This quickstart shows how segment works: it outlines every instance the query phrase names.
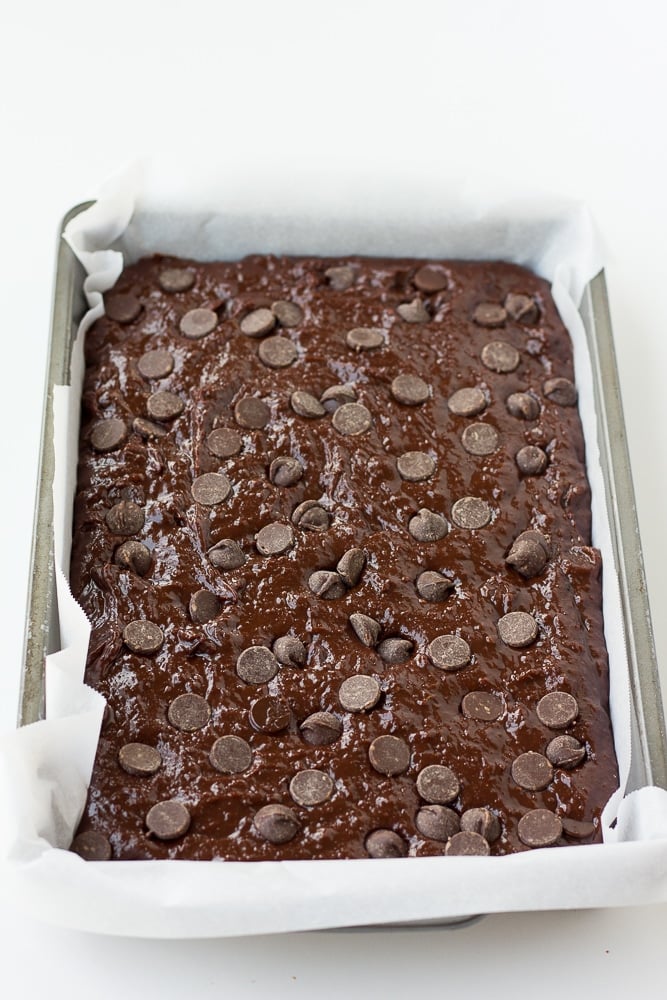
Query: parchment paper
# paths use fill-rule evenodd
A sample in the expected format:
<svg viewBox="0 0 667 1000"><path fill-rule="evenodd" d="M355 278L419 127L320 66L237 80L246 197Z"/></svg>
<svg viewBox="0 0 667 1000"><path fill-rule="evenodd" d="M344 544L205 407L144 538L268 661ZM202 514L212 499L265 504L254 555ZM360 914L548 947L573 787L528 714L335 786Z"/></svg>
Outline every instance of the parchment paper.
<svg viewBox="0 0 667 1000"><path fill-rule="evenodd" d="M646 787L623 796L630 766L631 707L618 592L598 456L591 370L578 306L584 287L603 264L585 207L542 196L496 190L494 183L477 184L427 176L415 178L306 175L216 167L206 172L174 169L160 163L128 168L104 186L94 207L71 222L66 236L88 272L85 289L91 307L81 326L73 355L71 387L57 388L54 398L56 459L54 536L62 649L47 660L47 719L0 740L0 852L3 890L16 905L56 924L114 934L157 937L188 937L238 935L467 916L484 912L640 904L667 900L667 791ZM593 501L594 544L603 551L605 631L610 655L612 717L622 781L604 812L604 844L539 850L502 858L447 858L257 863L171 861L88 863L66 850L82 812L103 710L103 698L82 683L89 627L67 584L85 329L103 310L102 293L114 284L123 265L146 253L163 252L205 259L230 259L257 252L404 255L431 257L506 259L528 266L551 281L555 300L572 336Z"/></svg>

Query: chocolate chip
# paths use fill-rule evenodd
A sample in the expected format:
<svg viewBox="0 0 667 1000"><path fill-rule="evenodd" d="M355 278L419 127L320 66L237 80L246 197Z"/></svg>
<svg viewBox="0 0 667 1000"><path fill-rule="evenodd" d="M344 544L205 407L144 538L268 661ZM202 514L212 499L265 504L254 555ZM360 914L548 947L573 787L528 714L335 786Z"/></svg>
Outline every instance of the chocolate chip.
<svg viewBox="0 0 667 1000"><path fill-rule="evenodd" d="M149 811L145 820L148 831L160 840L169 840L176 839L184 835L190 827L191 817L187 807L177 800L172 799L156 803Z"/></svg>
<svg viewBox="0 0 667 1000"><path fill-rule="evenodd" d="M500 639L507 645L516 649L524 648L530 645L538 638L539 630L536 622L532 615L523 612L510 612L499 619L497 626Z"/></svg>
<svg viewBox="0 0 667 1000"><path fill-rule="evenodd" d="M516 321L528 325L533 325L537 323L540 316L540 312L535 300L526 295L522 294L509 293L506 297L504 304L505 309L510 317Z"/></svg>
<svg viewBox="0 0 667 1000"><path fill-rule="evenodd" d="M343 404L334 412L332 420L333 425L336 430L343 435L352 436L366 432L372 425L372 419L370 411L362 404L352 402Z"/></svg>
<svg viewBox="0 0 667 1000"><path fill-rule="evenodd" d="M291 486L300 481L304 473L304 468L299 460L290 456L280 456L272 461L269 471L269 479L275 485L283 487Z"/></svg>
<svg viewBox="0 0 667 1000"><path fill-rule="evenodd" d="M474 387L468 387L457 390L448 400L448 407L451 413L457 416L470 417L477 415L485 410L488 404L485 394L481 389Z"/></svg>
<svg viewBox="0 0 667 1000"><path fill-rule="evenodd" d="M293 524L303 530L324 531L329 528L330 520L328 512L315 500L306 500L297 506L293 512L291 519Z"/></svg>
<svg viewBox="0 0 667 1000"><path fill-rule="evenodd" d="M147 401L147 412L152 419L165 421L173 419L182 413L185 405L182 399L177 395L168 391L159 391L150 395Z"/></svg>
<svg viewBox="0 0 667 1000"><path fill-rule="evenodd" d="M264 646L259 645L246 647L240 654L236 662L236 673L245 682L249 684L258 685L267 683L275 677L278 672L278 662L271 650Z"/></svg>
<svg viewBox="0 0 667 1000"><path fill-rule="evenodd" d="M324 391L320 398L320 402L324 405L328 412L334 412L337 407L350 402L355 402L357 398L356 392L352 385L348 384L340 384L331 386Z"/></svg>
<svg viewBox="0 0 667 1000"><path fill-rule="evenodd" d="M485 456L494 452L499 447L499 435L495 428L488 424L484 423L474 423L465 428L461 436L461 440L464 448L468 453L477 456Z"/></svg>
<svg viewBox="0 0 667 1000"><path fill-rule="evenodd" d="M331 288L336 291L343 291L349 289L353 285L355 280L352 268L345 266L336 266L328 268L324 273Z"/></svg>
<svg viewBox="0 0 667 1000"><path fill-rule="evenodd" d="M316 571L310 575L308 582L309 589L318 596L325 599L337 599L343 597L347 591L345 585L337 572L320 570L322 571Z"/></svg>
<svg viewBox="0 0 667 1000"><path fill-rule="evenodd" d="M331 744L339 739L343 730L343 724L336 716L329 712L320 711L310 715L301 723L300 730L302 737L309 745L322 746Z"/></svg>
<svg viewBox="0 0 667 1000"><path fill-rule="evenodd" d="M366 563L366 554L364 550L359 548L352 548L344 553L336 567L337 572L347 587L352 588L358 584Z"/></svg>
<svg viewBox="0 0 667 1000"><path fill-rule="evenodd" d="M595 824L589 821L580 821L566 817L563 817L562 824L563 834L569 838L577 840L587 839L595 834L596 830Z"/></svg>
<svg viewBox="0 0 667 1000"><path fill-rule="evenodd" d="M346 342L348 346L358 352L366 350L371 350L382 346L385 342L384 330L377 328L353 328L346 335Z"/></svg>
<svg viewBox="0 0 667 1000"><path fill-rule="evenodd" d="M292 636L286 635L277 638L273 643L272 650L276 658L280 664L297 667L301 667L305 665L307 658L307 649L303 642L297 638Z"/></svg>
<svg viewBox="0 0 667 1000"><path fill-rule="evenodd" d="M288 328L297 326L303 321L304 317L303 311L299 305L290 301L280 300L272 303L271 310L281 326Z"/></svg>
<svg viewBox="0 0 667 1000"><path fill-rule="evenodd" d="M145 523L145 511L132 501L120 501L108 510L105 516L106 525L112 533L120 535L132 535L141 531Z"/></svg>
<svg viewBox="0 0 667 1000"><path fill-rule="evenodd" d="M227 570L237 569L246 563L246 558L238 542L233 539L222 539L208 550L207 555L209 562L218 569Z"/></svg>
<svg viewBox="0 0 667 1000"><path fill-rule="evenodd" d="M454 671L463 668L470 662L471 650L467 642L458 636L451 634L445 634L436 637L430 644L428 648L428 655L431 661L437 668L448 671Z"/></svg>
<svg viewBox="0 0 667 1000"><path fill-rule="evenodd" d="M413 278L413 282L418 289L427 293L434 293L445 289L448 285L448 278L445 272L436 267L428 265L422 265L416 272Z"/></svg>
<svg viewBox="0 0 667 1000"><path fill-rule="evenodd" d="M362 644L370 648L374 647L379 640L381 632L381 626L376 620L362 613L353 613L349 618L350 624L355 634Z"/></svg>
<svg viewBox="0 0 667 1000"><path fill-rule="evenodd" d="M247 336L254 338L262 337L269 333L274 327L276 322L276 318L273 312L267 308L259 308L249 313L241 320L240 327L242 333Z"/></svg>
<svg viewBox="0 0 667 1000"><path fill-rule="evenodd" d="M294 343L286 337L278 336L271 336L262 341L259 346L258 353L260 359L266 366L277 369L288 367L296 361L298 357L298 351Z"/></svg>
<svg viewBox="0 0 667 1000"><path fill-rule="evenodd" d="M558 377L545 381L543 387L543 392L546 398L560 406L574 406L577 401L577 390L575 386L569 379Z"/></svg>
<svg viewBox="0 0 667 1000"><path fill-rule="evenodd" d="M227 499L231 492L231 485L227 477L221 473L205 473L194 479L191 489L192 495L196 502L206 506L213 506L222 502Z"/></svg>
<svg viewBox="0 0 667 1000"><path fill-rule="evenodd" d="M521 842L527 846L536 848L549 846L555 843L560 838L562 831L562 822L551 810L540 808L531 810L523 815L518 824L518 835Z"/></svg>
<svg viewBox="0 0 667 1000"><path fill-rule="evenodd" d="M261 837L273 844L283 844L292 840L300 830L300 823L292 809L280 804L269 804L259 809L255 815L253 821L255 828Z"/></svg>
<svg viewBox="0 0 667 1000"><path fill-rule="evenodd" d="M515 457L516 464L521 472L527 476L535 476L540 475L546 470L548 463L548 458L545 452L539 447L532 445L526 445L519 449Z"/></svg>
<svg viewBox="0 0 667 1000"><path fill-rule="evenodd" d="M97 831L89 830L81 833L76 836L72 842L70 850L80 856L83 860L90 861L107 861L111 859L112 855L112 850L111 845L107 837Z"/></svg>
<svg viewBox="0 0 667 1000"><path fill-rule="evenodd" d="M141 654L152 654L156 652L163 646L164 636L159 626L152 622L141 619L129 622L123 631L123 640L131 651Z"/></svg>
<svg viewBox="0 0 667 1000"><path fill-rule="evenodd" d="M90 438L92 447L97 451L102 452L106 452L114 450L120 447L124 442L128 434L128 429L124 421L118 418L110 418L97 422L92 430Z"/></svg>
<svg viewBox="0 0 667 1000"><path fill-rule="evenodd" d="M310 393L302 390L298 390L293 392L290 398L290 403L293 410L296 414L309 419L316 419L325 415L326 411L324 407L316 397Z"/></svg>
<svg viewBox="0 0 667 1000"><path fill-rule="evenodd" d="M477 306L473 312L473 321L477 324L484 327L491 328L502 326L505 323L507 316L505 309L500 304L494 303L482 303Z"/></svg>
<svg viewBox="0 0 667 1000"><path fill-rule="evenodd" d="M276 522L263 527L255 536L255 543L258 550L263 556L279 555L284 553L290 549L294 544L294 535L291 527L287 524Z"/></svg>
<svg viewBox="0 0 667 1000"><path fill-rule="evenodd" d="M242 444L242 438L235 430L226 428L220 428L212 431L208 436L206 440L206 444L210 453L216 457L221 458L227 458L237 454L241 450Z"/></svg>
<svg viewBox="0 0 667 1000"><path fill-rule="evenodd" d="M452 520L457 526L467 529L479 529L484 527L491 521L491 509L485 500L475 497L464 497L455 502L452 508L451 514Z"/></svg>
<svg viewBox="0 0 667 1000"><path fill-rule="evenodd" d="M537 791L545 789L553 779L553 769L548 759L541 754L533 751L529 751L520 755L512 762L511 771L512 778L517 785L529 791Z"/></svg>
<svg viewBox="0 0 667 1000"><path fill-rule="evenodd" d="M404 480L412 482L417 482L425 480L431 477L435 470L435 462L433 458L426 453L417 451L410 451L402 454L397 460L397 467L400 475Z"/></svg>
<svg viewBox="0 0 667 1000"><path fill-rule="evenodd" d="M147 379L161 379L166 377L173 371L174 365L174 361L172 356L167 350L152 350L143 354L137 363L137 367L140 374Z"/></svg>
<svg viewBox="0 0 667 1000"><path fill-rule="evenodd" d="M281 698L272 696L264 696L252 703L249 713L249 719L254 728L262 732L272 735L282 732L289 727L291 719L291 712L288 703Z"/></svg>
<svg viewBox="0 0 667 1000"><path fill-rule="evenodd" d="M447 804L452 802L459 796L460 784L456 775L449 767L441 765L429 765L421 770L417 777L416 786L420 796L429 803L442 804Z"/></svg>
<svg viewBox="0 0 667 1000"><path fill-rule="evenodd" d="M241 426L248 429L262 429L269 423L271 416L271 412L269 406L262 400L256 397L250 396L246 396L238 401L235 405L234 410L234 416L237 423Z"/></svg>
<svg viewBox="0 0 667 1000"><path fill-rule="evenodd" d="M487 856L491 853L488 841L478 833L470 831L461 831L456 833L448 840L444 852L446 856Z"/></svg>
<svg viewBox="0 0 667 1000"><path fill-rule="evenodd" d="M183 292L189 290L193 285L196 277L192 271L182 268L168 268L160 272L158 279L159 284L164 291L171 293Z"/></svg>
<svg viewBox="0 0 667 1000"><path fill-rule="evenodd" d="M418 576L415 584L419 596L428 601L433 602L440 602L445 600L451 590L454 589L454 583L442 574L436 571L425 571Z"/></svg>
<svg viewBox="0 0 667 1000"><path fill-rule="evenodd" d="M517 418L529 421L535 420L539 417L540 411L540 404L534 396L524 392L518 392L510 395L506 401L506 406L509 414Z"/></svg>
<svg viewBox="0 0 667 1000"><path fill-rule="evenodd" d="M206 589L200 589L191 596L189 603L189 611L192 621L198 624L204 624L215 619L220 613L222 609L222 601L217 595Z"/></svg>
<svg viewBox="0 0 667 1000"><path fill-rule="evenodd" d="M460 821L456 811L446 806L435 804L430 804L420 808L414 821L418 831L426 838L442 842L446 842L460 830Z"/></svg>
<svg viewBox="0 0 667 1000"><path fill-rule="evenodd" d="M381 696L381 688L376 679L368 675L360 674L347 678L342 684L339 690L339 700L341 705L346 711L355 712L362 712L372 709L378 702Z"/></svg>
<svg viewBox="0 0 667 1000"><path fill-rule="evenodd" d="M179 326L180 332L186 337L190 339L200 339L211 333L215 328L218 322L218 317L215 312L207 308L195 308L184 315L181 319Z"/></svg>
<svg viewBox="0 0 667 1000"><path fill-rule="evenodd" d="M462 713L467 718L487 722L495 721L503 715L504 709L504 703L502 697L491 692L478 690L469 692L463 697L461 705Z"/></svg>
<svg viewBox="0 0 667 1000"><path fill-rule="evenodd" d="M562 691L555 691L547 694L539 700L536 710L541 723L551 729L564 729L577 718L579 711L577 700L569 693Z"/></svg>
<svg viewBox="0 0 667 1000"><path fill-rule="evenodd" d="M209 756L210 763L215 770L224 774L237 774L245 772L251 767L253 760L253 754L250 745L242 738L232 735L227 735L216 740L211 749Z"/></svg>
<svg viewBox="0 0 667 1000"><path fill-rule="evenodd" d="M211 717L211 709L206 699L199 695L192 693L185 693L176 697L168 706L167 717L171 725L183 732L193 732L203 728L207 725Z"/></svg>
<svg viewBox="0 0 667 1000"><path fill-rule="evenodd" d="M431 391L429 386L424 380L417 376L411 375L399 375L391 382L391 393L395 400L403 404L413 406L420 405L424 403L429 399Z"/></svg>
<svg viewBox="0 0 667 1000"><path fill-rule="evenodd" d="M370 744L368 753L371 766L378 772L387 776L393 776L406 772L410 764L410 748L403 738L391 735L382 735L375 738Z"/></svg>
<svg viewBox="0 0 667 1000"><path fill-rule="evenodd" d="M414 644L412 641L394 637L390 637L381 641L377 647L378 654L387 664L397 665L405 662L412 656L414 649Z"/></svg>
<svg viewBox="0 0 667 1000"><path fill-rule="evenodd" d="M574 768L584 761L586 757L586 749L576 738L568 735L561 735L553 738L548 744L545 751L547 759L556 767L568 769Z"/></svg>
<svg viewBox="0 0 667 1000"><path fill-rule="evenodd" d="M396 310L398 314L405 322L412 323L424 323L429 322L430 318L429 313L421 299L415 297L411 302L399 304Z"/></svg>
<svg viewBox="0 0 667 1000"><path fill-rule="evenodd" d="M489 809L485 807L474 807L463 812L461 816L461 830L480 834L491 844L500 837L501 831L500 823L496 815Z"/></svg>
<svg viewBox="0 0 667 1000"><path fill-rule="evenodd" d="M306 807L320 805L331 797L335 788L334 782L328 774L320 770L314 769L308 769L296 773L290 781L289 790L292 799L299 805Z"/></svg>
<svg viewBox="0 0 667 1000"><path fill-rule="evenodd" d="M542 542L536 538L537 532L524 532L514 541L505 561L526 578L530 578L540 574L544 569L549 559L548 544L543 536L539 536Z"/></svg>
<svg viewBox="0 0 667 1000"><path fill-rule="evenodd" d="M166 436L168 432L166 428L159 424L137 416L133 421L132 427L134 431L146 440L155 440Z"/></svg>
<svg viewBox="0 0 667 1000"><path fill-rule="evenodd" d="M117 293L105 297L104 302L106 316L113 321L122 324L128 324L133 322L140 314L142 307L141 303L134 295L127 293Z"/></svg>
<svg viewBox="0 0 667 1000"><path fill-rule="evenodd" d="M448 532L448 525L446 520L440 515L426 508L422 508L410 520L408 524L408 531L418 542L432 542L437 541L445 537Z"/></svg>
<svg viewBox="0 0 667 1000"><path fill-rule="evenodd" d="M369 857L377 859L398 858L406 857L408 853L409 847L404 838L392 830L384 829L379 829L369 833L365 840L365 848Z"/></svg>
<svg viewBox="0 0 667 1000"><path fill-rule="evenodd" d="M510 344L503 341L495 341L486 344L482 350L481 355L482 363L489 369L498 373L510 373L514 371L518 368L520 361L520 353Z"/></svg>
<svg viewBox="0 0 667 1000"><path fill-rule="evenodd" d="M146 546L139 542L132 540L125 541L115 550L114 557L114 562L118 565L135 573L139 576L144 576L149 570L151 565L152 559L150 551Z"/></svg>
<svg viewBox="0 0 667 1000"><path fill-rule="evenodd" d="M120 767L130 775L139 776L150 776L156 773L162 765L162 759L160 753L155 747L140 743L129 743L122 746L118 754L118 760Z"/></svg>

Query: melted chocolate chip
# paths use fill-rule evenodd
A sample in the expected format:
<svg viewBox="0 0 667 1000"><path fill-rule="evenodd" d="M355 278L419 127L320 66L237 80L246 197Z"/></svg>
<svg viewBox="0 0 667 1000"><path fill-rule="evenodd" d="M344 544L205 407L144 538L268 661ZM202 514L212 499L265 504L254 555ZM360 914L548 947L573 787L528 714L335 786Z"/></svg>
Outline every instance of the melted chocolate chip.
<svg viewBox="0 0 667 1000"><path fill-rule="evenodd" d="M381 688L376 679L368 675L360 674L348 678L343 682L339 690L339 700L341 705L346 711L355 712L363 712L372 709L378 702L381 696Z"/></svg>
<svg viewBox="0 0 667 1000"><path fill-rule="evenodd" d="M485 807L474 807L463 812L461 816L461 830L480 834L491 844L500 837L501 831L501 825L496 815L489 809Z"/></svg>
<svg viewBox="0 0 667 1000"><path fill-rule="evenodd" d="M194 593L190 599L189 606L189 611L192 621L197 624L204 624L215 619L220 613L222 609L222 601L217 595L206 589L200 589Z"/></svg>
<svg viewBox="0 0 667 1000"><path fill-rule="evenodd" d="M549 558L548 544L542 535L538 535L542 541L537 539L538 532L524 532L514 541L505 561L527 579L541 574L546 566Z"/></svg>
<svg viewBox="0 0 667 1000"><path fill-rule="evenodd" d="M548 744L545 751L546 756L553 766L567 769L571 769L582 763L586 757L586 749L576 738L568 735L560 735L553 738Z"/></svg>
<svg viewBox="0 0 667 1000"><path fill-rule="evenodd" d="M147 440L155 440L166 436L168 432L166 428L159 424L139 417L133 420L132 429L143 438Z"/></svg>
<svg viewBox="0 0 667 1000"><path fill-rule="evenodd" d="M464 497L455 502L452 508L451 516L454 523L459 527L467 529L479 529L484 527L491 521L491 509L485 500L475 497Z"/></svg>
<svg viewBox="0 0 667 1000"><path fill-rule="evenodd" d="M379 328L369 328L361 327L351 329L346 335L346 342L349 347L358 352L376 349L384 345L385 341L384 331Z"/></svg>
<svg viewBox="0 0 667 1000"><path fill-rule="evenodd" d="M185 693L176 697L168 706L167 717L171 725L183 732L193 732L203 728L207 725L211 717L211 709L206 699L199 695L192 693Z"/></svg>
<svg viewBox="0 0 667 1000"><path fill-rule="evenodd" d="M124 421L118 418L110 418L98 422L94 426L91 433L90 439L92 447L99 452L106 452L115 450L123 444L128 435L128 429Z"/></svg>
<svg viewBox="0 0 667 1000"><path fill-rule="evenodd" d="M122 746L118 755L118 762L121 768L127 773L134 776L151 776L159 770L162 764L162 759L158 750L154 747L140 743L129 743Z"/></svg>
<svg viewBox="0 0 667 1000"><path fill-rule="evenodd" d="M306 807L319 805L331 798L335 788L332 778L323 771L316 769L298 771L290 781L289 790L292 799L299 805Z"/></svg>
<svg viewBox="0 0 667 1000"><path fill-rule="evenodd" d="M380 735L372 741L369 748L369 760L373 769L387 776L395 776L408 770L410 763L410 749L407 743L399 737L391 735Z"/></svg>
<svg viewBox="0 0 667 1000"><path fill-rule="evenodd" d="M328 512L315 500L306 500L297 506L293 512L291 519L293 524L303 530L321 531L325 531L329 528L330 520Z"/></svg>
<svg viewBox="0 0 667 1000"><path fill-rule="evenodd" d="M185 805L179 801L173 799L157 803L151 808L146 816L146 823L149 833L161 840L170 840L180 838L188 831L191 821L191 816Z"/></svg>
<svg viewBox="0 0 667 1000"><path fill-rule="evenodd" d="M418 376L405 374L395 377L391 384L391 393L395 400L405 405L415 406L423 404L429 399L431 392L430 386L422 379Z"/></svg>
<svg viewBox="0 0 667 1000"><path fill-rule="evenodd" d="M346 586L337 572L321 570L311 574L308 580L308 585L310 590L319 597L330 600L334 600L343 597L346 592Z"/></svg>
<svg viewBox="0 0 667 1000"><path fill-rule="evenodd" d="M174 365L174 361L172 356L167 350L152 350L143 354L137 363L138 370L143 377L149 380L154 379L161 379L166 377L173 371Z"/></svg>
<svg viewBox="0 0 667 1000"><path fill-rule="evenodd" d="M231 492L231 484L226 476L221 473L204 473L193 481L191 490L194 500L201 505L210 506L214 506L226 500L229 496Z"/></svg>
<svg viewBox="0 0 667 1000"><path fill-rule="evenodd" d="M206 444L210 453L216 457L221 458L228 458L237 454L241 450L242 444L242 438L235 430L226 428L220 428L212 431L208 436L206 440Z"/></svg>
<svg viewBox="0 0 667 1000"><path fill-rule="evenodd" d="M489 369L498 373L510 373L514 371L518 368L520 361L520 354L512 345L504 341L494 341L486 344L481 353L481 359L483 364Z"/></svg>
<svg viewBox="0 0 667 1000"><path fill-rule="evenodd" d="M440 602L445 600L448 595L454 588L454 583L442 574L436 571L425 571L419 575L416 581L416 588L420 597L431 602Z"/></svg>
<svg viewBox="0 0 667 1000"><path fill-rule="evenodd" d="M340 738L344 726L338 717L329 712L319 711L310 715L301 723L300 730L303 740L311 745L320 746L332 744Z"/></svg>
<svg viewBox="0 0 667 1000"><path fill-rule="evenodd" d="M255 535L255 543L258 550L263 556L281 555L290 549L294 543L294 535L291 527L287 524L277 522L264 527Z"/></svg>
<svg viewBox="0 0 667 1000"><path fill-rule="evenodd" d="M282 732L288 728L291 720L291 713L289 705L283 698L272 696L264 696L252 703L249 713L249 718L252 725L256 730L272 735Z"/></svg>
<svg viewBox="0 0 667 1000"><path fill-rule="evenodd" d="M339 406L333 414L332 423L335 429L340 433L347 436L354 436L368 431L372 425L372 419L370 411L363 404L350 402Z"/></svg>
<svg viewBox="0 0 667 1000"><path fill-rule="evenodd" d="M429 803L436 804L448 804L452 802L459 796L460 784L456 775L449 767L441 765L429 765L419 772L416 782L417 790L422 799Z"/></svg>
<svg viewBox="0 0 667 1000"><path fill-rule="evenodd" d="M428 647L428 656L435 667L447 671L455 671L463 668L470 662L471 654L470 646L465 640L453 634L446 634L435 637Z"/></svg>
<svg viewBox="0 0 667 1000"><path fill-rule="evenodd" d="M163 291L170 293L177 293L187 291L193 286L195 279L193 272L184 268L167 268L160 272L158 279L159 284Z"/></svg>
<svg viewBox="0 0 667 1000"><path fill-rule="evenodd" d="M435 462L431 456L426 453L417 451L410 451L402 454L397 460L397 468L402 479L412 482L417 482L425 480L431 477L435 470Z"/></svg>
<svg viewBox="0 0 667 1000"><path fill-rule="evenodd" d="M506 401L506 406L509 413L516 418L529 421L536 420L540 414L540 405L537 399L533 396L524 392L518 392L510 395Z"/></svg>
<svg viewBox="0 0 667 1000"><path fill-rule="evenodd" d="M533 298L523 294L509 293L506 297L504 304L505 309L510 317L516 321L528 325L534 325L539 321L540 313L539 308Z"/></svg>
<svg viewBox="0 0 667 1000"><path fill-rule="evenodd" d="M139 576L145 576L148 572L151 566L152 559L150 551L144 544L133 540L128 540L120 545L115 551L114 556L114 562L118 565L135 573Z"/></svg>
<svg viewBox="0 0 667 1000"><path fill-rule="evenodd" d="M395 637L389 637L380 642L377 647L377 652L383 661L389 664L397 665L405 662L413 655L414 645L412 641Z"/></svg>
<svg viewBox="0 0 667 1000"><path fill-rule="evenodd" d="M463 697L461 705L462 713L466 718L480 721L489 722L498 720L504 714L504 703L502 697L491 692L478 690L469 692Z"/></svg>
<svg viewBox="0 0 667 1000"><path fill-rule="evenodd" d="M502 617L498 622L497 626L500 639L507 645L516 649L524 648L530 645L537 639L539 631L536 621L531 615L524 612L510 612Z"/></svg>
<svg viewBox="0 0 667 1000"><path fill-rule="evenodd" d="M577 399L577 390L575 386L568 378L557 377L545 381L543 387L543 393L548 400L564 407L576 405Z"/></svg>
<svg viewBox="0 0 667 1000"><path fill-rule="evenodd" d="M227 570L232 570L240 567L245 564L246 558L238 542L233 539L222 539L208 550L207 555L209 562L218 569Z"/></svg>
<svg viewBox="0 0 667 1000"><path fill-rule="evenodd" d="M429 322L430 318L429 312L421 299L415 297L411 302L399 304L396 310L401 319L409 323L425 323Z"/></svg>
<svg viewBox="0 0 667 1000"><path fill-rule="evenodd" d="M523 815L518 824L518 836L522 843L529 847L538 848L552 845L560 838L562 831L562 823L558 816L548 809L539 808L531 810Z"/></svg>
<svg viewBox="0 0 667 1000"><path fill-rule="evenodd" d="M381 632L381 626L376 620L362 613L353 613L349 618L350 624L355 634L361 643L369 648L377 645Z"/></svg>
<svg viewBox="0 0 667 1000"><path fill-rule="evenodd" d="M499 436L497 430L491 425L484 423L474 423L465 428L461 436L461 440L464 448L469 454L476 456L485 456L493 453L499 447Z"/></svg>
<svg viewBox="0 0 667 1000"><path fill-rule="evenodd" d="M286 368L293 364L298 358L298 351L294 343L286 337L278 336L271 336L261 341L258 351L259 357L263 364L274 369Z"/></svg>
<svg viewBox="0 0 667 1000"><path fill-rule="evenodd" d="M155 653L163 646L164 636L159 626L152 622L145 620L135 620L128 623L123 632L123 640L131 651L140 654L149 655Z"/></svg>
<svg viewBox="0 0 667 1000"><path fill-rule="evenodd" d="M278 672L278 662L271 650L264 646L249 646L242 651L237 659L236 666L236 671L239 677L248 684L258 685L268 683Z"/></svg>
<svg viewBox="0 0 667 1000"><path fill-rule="evenodd" d="M271 482L275 485L283 487L288 487L294 485L302 479L305 470L299 460L290 456L280 456L272 461L269 471L269 477Z"/></svg>
<svg viewBox="0 0 667 1000"><path fill-rule="evenodd" d="M344 553L336 567L336 571L347 587L352 588L358 584L366 564L366 553L361 548L353 548Z"/></svg>
<svg viewBox="0 0 667 1000"><path fill-rule="evenodd" d="M307 649L303 642L295 637L286 635L277 638L274 642L272 648L272 652L280 664L295 667L304 667L307 661Z"/></svg>
<svg viewBox="0 0 667 1000"><path fill-rule="evenodd" d="M369 857L377 859L398 858L402 858L407 856L409 847L404 838L392 830L384 829L379 829L369 833L365 840L365 848Z"/></svg>
<svg viewBox="0 0 667 1000"><path fill-rule="evenodd" d="M424 837L441 842L446 842L460 830L460 821L456 811L446 806L435 804L430 804L420 808L416 815L415 822L417 829Z"/></svg>
<svg viewBox="0 0 667 1000"><path fill-rule="evenodd" d="M440 515L426 508L422 508L410 520L408 524L408 531L418 542L432 542L437 541L445 537L448 532L448 525L445 519Z"/></svg>
<svg viewBox="0 0 667 1000"><path fill-rule="evenodd" d="M107 511L105 518L105 522L108 528L113 534L124 535L132 535L141 531L145 523L145 511L133 501L120 501Z"/></svg>
<svg viewBox="0 0 667 1000"><path fill-rule="evenodd" d="M246 396L241 399L235 404L234 411L234 417L238 425L247 429L263 429L269 422L271 418L271 412L269 406L262 400L253 396Z"/></svg>
<svg viewBox="0 0 667 1000"><path fill-rule="evenodd" d="M84 861L111 861L112 853L111 845L107 837L97 831L91 830L87 830L77 835L72 842L70 850L79 855Z"/></svg>
<svg viewBox="0 0 667 1000"><path fill-rule="evenodd" d="M533 751L529 751L520 755L512 762L511 771L512 779L521 787L527 790L536 791L545 789L553 779L553 767L547 758L541 754Z"/></svg>
<svg viewBox="0 0 667 1000"><path fill-rule="evenodd" d="M516 464L523 475L530 476L534 476L541 475L546 470L548 463L548 458L545 452L541 448L531 445L527 445L520 448L515 457Z"/></svg>
<svg viewBox="0 0 667 1000"><path fill-rule="evenodd" d="M271 331L274 327L276 322L276 318L274 314L270 309L264 308L259 308L249 313L241 320L240 327L241 332L248 337L257 338L263 337Z"/></svg>
<svg viewBox="0 0 667 1000"><path fill-rule="evenodd" d="M448 403L449 411L456 416L471 417L477 415L485 410L487 406L487 400L483 391L476 387L466 387L458 390L449 398Z"/></svg>
<svg viewBox="0 0 667 1000"><path fill-rule="evenodd" d="M245 772L251 767L253 760L253 754L250 745L242 738L232 735L226 735L216 740L212 747L209 755L210 763L215 770L223 774L237 774Z"/></svg>
<svg viewBox="0 0 667 1000"><path fill-rule="evenodd" d="M182 335L189 339L196 340L203 338L212 332L218 324L218 315L213 311L206 308L195 308L184 315L180 321L179 328Z"/></svg>
<svg viewBox="0 0 667 1000"><path fill-rule="evenodd" d="M563 691L555 691L547 694L539 700L536 710L541 723L551 729L564 729L577 718L579 711L577 700L570 694Z"/></svg>
<svg viewBox="0 0 667 1000"><path fill-rule="evenodd" d="M292 840L300 830L300 823L295 813L290 808L280 804L269 804L259 809L253 819L254 826L261 837L273 844L283 844Z"/></svg>

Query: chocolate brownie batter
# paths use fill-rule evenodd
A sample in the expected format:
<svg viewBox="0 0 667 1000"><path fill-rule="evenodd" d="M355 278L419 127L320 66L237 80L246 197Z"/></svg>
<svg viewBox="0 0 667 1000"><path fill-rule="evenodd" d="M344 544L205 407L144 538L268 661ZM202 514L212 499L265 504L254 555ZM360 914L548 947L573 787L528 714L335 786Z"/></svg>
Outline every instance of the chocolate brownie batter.
<svg viewBox="0 0 667 1000"><path fill-rule="evenodd" d="M608 709L608 667L602 629L600 554L590 546L590 502L570 343L544 281L514 264L396 260L255 257L238 262L200 263L154 256L127 268L105 300L106 314L88 332L71 573L72 590L93 624L85 679L108 700L87 804L73 848L86 858L299 859L504 854L540 847L601 840L600 812L618 782Z"/></svg>

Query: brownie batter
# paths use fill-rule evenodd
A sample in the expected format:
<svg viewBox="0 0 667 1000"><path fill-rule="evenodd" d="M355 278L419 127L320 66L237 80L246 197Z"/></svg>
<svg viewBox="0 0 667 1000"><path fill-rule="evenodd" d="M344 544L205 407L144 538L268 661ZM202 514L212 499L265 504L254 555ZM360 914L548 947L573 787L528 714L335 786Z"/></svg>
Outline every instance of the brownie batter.
<svg viewBox="0 0 667 1000"><path fill-rule="evenodd" d="M619 783L608 710L608 668L602 628L600 554L590 544L590 498L569 339L543 280L506 263L364 259L281 258L255 255L238 262L205 263L153 256L127 268L105 300L106 314L88 332L70 585L93 624L85 680L108 699L88 800L73 849L91 859L169 858L255 860L506 854L536 847L600 841L600 811Z"/></svg>

